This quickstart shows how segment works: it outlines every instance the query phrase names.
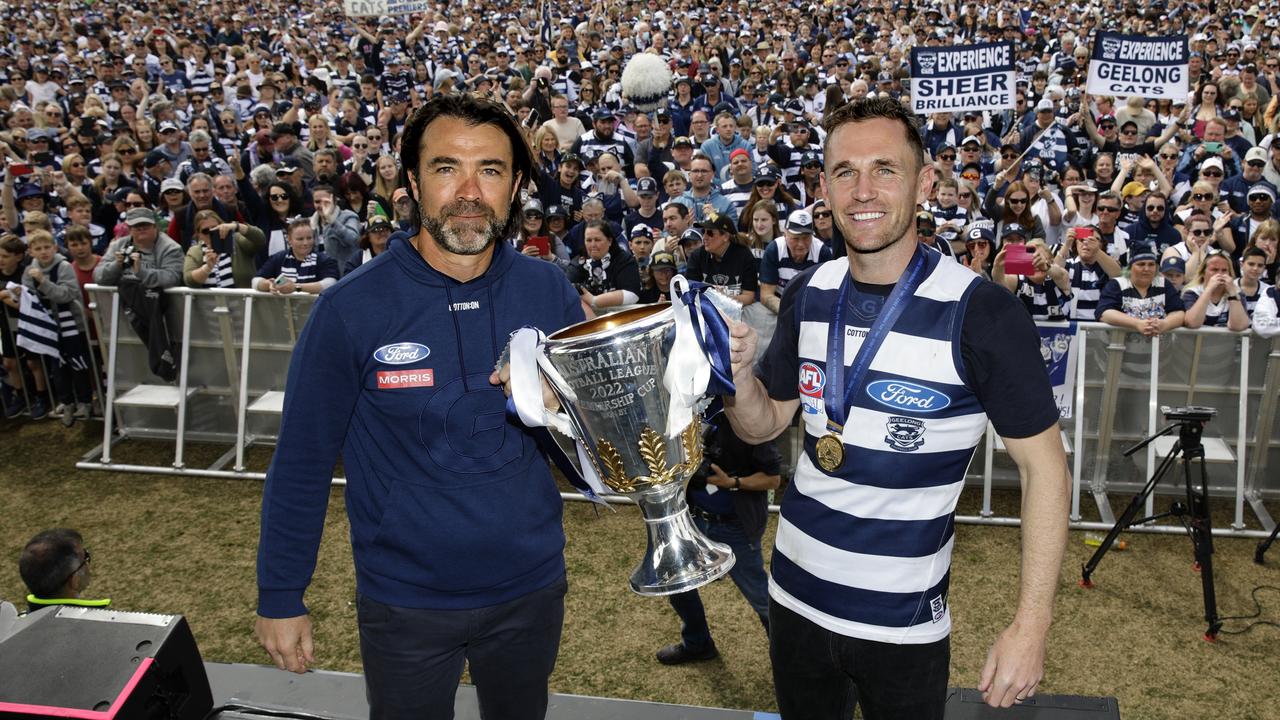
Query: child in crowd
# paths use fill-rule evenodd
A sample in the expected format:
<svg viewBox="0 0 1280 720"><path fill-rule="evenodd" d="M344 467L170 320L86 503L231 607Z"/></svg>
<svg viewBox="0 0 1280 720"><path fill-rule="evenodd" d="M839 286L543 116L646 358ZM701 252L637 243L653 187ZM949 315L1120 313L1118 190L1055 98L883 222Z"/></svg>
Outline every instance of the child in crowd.
<svg viewBox="0 0 1280 720"><path fill-rule="evenodd" d="M37 342L44 347L39 351L45 362L33 355L27 359L28 366L35 377L38 391L43 384L43 367L47 367L58 404L55 411L65 426L71 426L77 418L85 419L89 417L92 394L85 338L80 329L85 327L81 290L73 267L59 252L51 231L40 230L28 234L28 251L33 259L23 274L23 292L34 293L47 315L42 319L37 315L39 308L31 308L34 313L20 312L24 320L38 322L55 331L56 337L40 336ZM32 417L36 416L36 403L45 403L43 390L32 402Z"/></svg>

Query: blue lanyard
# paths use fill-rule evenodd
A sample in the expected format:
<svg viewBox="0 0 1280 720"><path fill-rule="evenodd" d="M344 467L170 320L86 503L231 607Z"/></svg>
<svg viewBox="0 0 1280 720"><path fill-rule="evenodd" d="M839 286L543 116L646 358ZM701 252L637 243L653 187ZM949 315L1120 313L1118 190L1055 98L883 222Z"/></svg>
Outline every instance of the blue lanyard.
<svg viewBox="0 0 1280 720"><path fill-rule="evenodd" d="M828 431L842 432L846 417L846 409L865 375L874 356L904 310L907 303L921 283L927 263L926 252L917 246L904 276L896 285L866 337L853 361L848 378L844 378L844 343L846 332L842 321L852 280L850 274L846 274L841 285L829 330L826 370L829 381L827 388L844 390L839 396L834 392L823 392Z"/></svg>

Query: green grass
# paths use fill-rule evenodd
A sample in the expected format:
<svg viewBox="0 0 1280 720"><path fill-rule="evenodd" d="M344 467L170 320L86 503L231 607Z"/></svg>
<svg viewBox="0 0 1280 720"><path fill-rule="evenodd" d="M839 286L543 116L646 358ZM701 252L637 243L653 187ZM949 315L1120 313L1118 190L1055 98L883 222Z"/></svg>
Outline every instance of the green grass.
<svg viewBox="0 0 1280 720"><path fill-rule="evenodd" d="M0 598L17 600L26 595L15 568L19 549L37 530L66 525L81 530L94 556L91 595L111 597L118 608L186 614L208 661L263 663L267 659L252 638L255 598L254 568L261 486L255 482L77 471L72 461L100 440L101 425L78 425L70 430L47 422L0 424L5 437L0 465L0 546L5 570L0 573ZM1088 591L1076 586L1080 566L1091 553L1082 533L1072 533L1060 585L1042 692L1117 696L1125 718L1273 718L1280 715L1280 683L1276 680L1280 630L1266 626L1210 644L1202 641L1200 587L1185 536L1130 535L1130 551L1110 553L1095 575L1098 587ZM643 529L634 507L598 512L586 504L568 503L565 512L570 587L563 643L551 688L559 692L761 710L774 709L766 641L758 622L730 581L717 582L703 591L709 620L722 656L717 661L679 668L662 667L652 656L660 646L678 640L678 620L664 600L634 596L626 579L644 547ZM1014 614L1019 562L1019 531L1014 528L959 526L954 562L951 600L954 624L951 684L975 687L989 644ZM307 596L315 624L319 665L330 670L360 670L353 601L354 579L341 489L334 490L315 580ZM1265 584L1280 586L1280 546L1266 568L1252 564L1255 540L1219 540L1215 557L1220 607L1224 616L1253 613L1250 589ZM137 441L119 446L117 460L159 464L171 460L171 445ZM212 462L225 447L191 446L189 465ZM1280 591L1263 591L1264 618L1280 620ZM997 515L1016 513L1016 493L996 493ZM974 514L981 499L975 488L962 497L961 513ZM265 468L270 450L257 448L250 454L254 468ZM772 548L773 524L766 535L766 553Z"/></svg>

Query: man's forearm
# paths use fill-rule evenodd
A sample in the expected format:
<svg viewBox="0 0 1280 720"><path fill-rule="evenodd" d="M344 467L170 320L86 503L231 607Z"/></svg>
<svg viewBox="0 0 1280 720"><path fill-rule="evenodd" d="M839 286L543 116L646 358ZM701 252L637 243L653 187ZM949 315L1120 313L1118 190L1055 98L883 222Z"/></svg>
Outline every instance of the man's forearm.
<svg viewBox="0 0 1280 720"><path fill-rule="evenodd" d="M1061 452L1025 468L1020 468L1023 487L1022 520L1022 552L1020 594L1014 622L1047 631L1052 618L1052 611L1067 537L1070 502L1070 481L1064 456Z"/></svg>
<svg viewBox="0 0 1280 720"><path fill-rule="evenodd" d="M753 375L741 374L745 377L734 377L736 392L735 397L724 397L725 411L738 437L750 444L760 444L774 439L788 427L795 412L798 401L776 401L769 397L761 381Z"/></svg>

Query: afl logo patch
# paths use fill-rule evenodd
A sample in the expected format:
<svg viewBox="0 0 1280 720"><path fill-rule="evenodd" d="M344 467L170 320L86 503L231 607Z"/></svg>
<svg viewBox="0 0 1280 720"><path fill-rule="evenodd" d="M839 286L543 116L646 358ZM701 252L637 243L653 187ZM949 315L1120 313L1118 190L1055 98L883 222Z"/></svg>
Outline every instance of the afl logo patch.
<svg viewBox="0 0 1280 720"><path fill-rule="evenodd" d="M401 342L383 346L374 351L373 358L378 362L390 365L401 365L419 361L428 357L430 350L427 346L418 343L406 342Z"/></svg>
<svg viewBox="0 0 1280 720"><path fill-rule="evenodd" d="M799 369L799 390L801 394L810 397L821 398L825 383L825 374L821 368L810 362L803 362Z"/></svg>

